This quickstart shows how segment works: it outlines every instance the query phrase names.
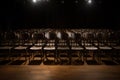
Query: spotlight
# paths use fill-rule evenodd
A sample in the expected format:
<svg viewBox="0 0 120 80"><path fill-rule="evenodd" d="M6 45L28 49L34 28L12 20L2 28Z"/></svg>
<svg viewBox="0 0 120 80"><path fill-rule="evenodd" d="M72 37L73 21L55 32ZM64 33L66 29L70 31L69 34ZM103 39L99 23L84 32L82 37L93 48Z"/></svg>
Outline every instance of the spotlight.
<svg viewBox="0 0 120 80"><path fill-rule="evenodd" d="M92 4L92 0L88 0L88 3L91 4Z"/></svg>
<svg viewBox="0 0 120 80"><path fill-rule="evenodd" d="M38 0L33 0L33 3L36 3L37 1Z"/></svg>

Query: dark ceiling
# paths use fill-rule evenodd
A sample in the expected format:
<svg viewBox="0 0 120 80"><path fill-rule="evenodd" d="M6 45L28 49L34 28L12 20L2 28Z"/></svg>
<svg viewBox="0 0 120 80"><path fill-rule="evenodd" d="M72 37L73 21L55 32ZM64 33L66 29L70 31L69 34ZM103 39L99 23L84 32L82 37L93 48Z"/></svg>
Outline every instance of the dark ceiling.
<svg viewBox="0 0 120 80"><path fill-rule="evenodd" d="M88 0L38 0L38 2L34 3L33 0L4 0L0 2L1 10L1 14L0 18L1 24L0 23L1 28L7 29L12 28L51 28L119 28L120 24L119 2L118 1L120 0L92 0L92 3L90 4L89 5Z"/></svg>

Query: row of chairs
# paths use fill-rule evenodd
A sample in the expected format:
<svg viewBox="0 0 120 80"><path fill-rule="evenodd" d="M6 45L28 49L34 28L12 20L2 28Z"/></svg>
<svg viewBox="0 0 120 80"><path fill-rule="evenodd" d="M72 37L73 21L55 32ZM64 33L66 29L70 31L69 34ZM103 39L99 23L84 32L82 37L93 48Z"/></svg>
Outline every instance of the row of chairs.
<svg viewBox="0 0 120 80"><path fill-rule="evenodd" d="M24 56L25 60L31 62L31 60L34 60L35 56L36 56L45 63L49 61L49 63L58 63L62 64L62 63L66 62L66 64L70 64L74 62L79 63L86 61L89 59L89 55L92 56L92 60L97 60L100 64L101 62L101 61L104 57L102 56L107 56L107 59L114 60L114 59L119 60L120 57L117 57L120 55L119 36L119 31L109 30L107 29L105 30L83 29L74 30L76 29L69 29L65 30L61 29L57 30L58 29L36 29L34 30L21 30L5 32L1 32L0 38L0 53L1 59L9 59L13 61L17 58L18 59L22 56ZM5 56L2 56L3 54Z"/></svg>

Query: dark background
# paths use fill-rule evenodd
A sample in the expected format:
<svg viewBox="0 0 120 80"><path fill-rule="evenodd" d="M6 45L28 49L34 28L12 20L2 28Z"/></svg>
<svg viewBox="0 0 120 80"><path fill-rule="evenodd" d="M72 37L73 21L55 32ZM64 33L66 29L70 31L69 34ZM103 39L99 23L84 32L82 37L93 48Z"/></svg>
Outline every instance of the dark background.
<svg viewBox="0 0 120 80"><path fill-rule="evenodd" d="M4 0L0 2L0 8L1 6L0 13L0 28L3 29L9 29L28 28L103 28L116 29L120 29L119 27L120 25L120 17L119 0L93 0L93 2L92 4L88 4L86 0L69 0L64 0L64 2L61 0L49 0L49 2L43 2L33 3L32 0ZM76 1L78 2L76 3L75 1Z"/></svg>

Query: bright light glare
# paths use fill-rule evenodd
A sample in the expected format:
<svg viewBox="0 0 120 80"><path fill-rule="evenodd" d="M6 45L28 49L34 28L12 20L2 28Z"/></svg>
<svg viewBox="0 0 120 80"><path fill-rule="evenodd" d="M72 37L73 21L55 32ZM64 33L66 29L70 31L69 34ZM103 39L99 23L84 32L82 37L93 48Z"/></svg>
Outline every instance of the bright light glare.
<svg viewBox="0 0 120 80"><path fill-rule="evenodd" d="M49 2L49 0L32 0L33 3L42 2Z"/></svg>
<svg viewBox="0 0 120 80"><path fill-rule="evenodd" d="M34 3L38 2L36 1L38 0L33 0Z"/></svg>
<svg viewBox="0 0 120 80"><path fill-rule="evenodd" d="M92 0L88 0L88 3L91 4L92 2Z"/></svg>

